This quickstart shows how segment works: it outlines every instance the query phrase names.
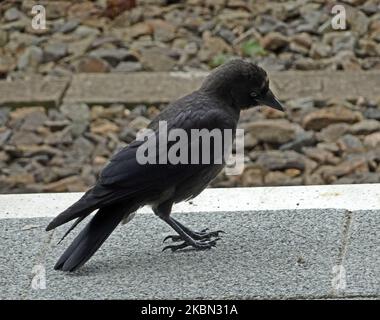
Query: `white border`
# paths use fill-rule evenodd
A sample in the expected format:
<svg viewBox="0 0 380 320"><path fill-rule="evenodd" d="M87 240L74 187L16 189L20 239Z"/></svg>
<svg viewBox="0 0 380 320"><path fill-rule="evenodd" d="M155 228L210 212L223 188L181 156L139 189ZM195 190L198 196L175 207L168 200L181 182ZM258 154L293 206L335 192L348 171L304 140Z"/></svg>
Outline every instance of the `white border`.
<svg viewBox="0 0 380 320"><path fill-rule="evenodd" d="M278 187L234 188L207 189L196 198L188 202L176 204L173 209L173 213L192 212L232 212L241 211L315 209L334 208L352 210L380 210L380 184L357 184L355 185L329 185ZM12 194L0 195L0 219L15 218L54 217L81 197L82 193L43 193L39 194ZM143 207L137 212L142 213L151 213L151 208Z"/></svg>

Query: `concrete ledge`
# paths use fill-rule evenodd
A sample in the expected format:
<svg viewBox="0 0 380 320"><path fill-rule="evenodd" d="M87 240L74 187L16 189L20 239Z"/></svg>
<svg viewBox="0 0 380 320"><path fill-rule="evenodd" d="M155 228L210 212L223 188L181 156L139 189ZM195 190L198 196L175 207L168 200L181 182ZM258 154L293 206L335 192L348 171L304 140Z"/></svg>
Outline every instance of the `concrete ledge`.
<svg viewBox="0 0 380 320"><path fill-rule="evenodd" d="M34 78L29 80L12 82L0 81L0 105L26 105L35 104L52 106L59 104L62 100L69 103L82 102L90 104L100 104L123 103L128 104L151 103L167 103L199 88L207 73L161 72L140 72L124 74L78 74L73 76L71 80L65 79ZM286 71L269 73L273 89L281 100L305 97L309 97L317 99L327 99L331 98L344 99L356 98L362 96L368 99L378 99L380 95L374 88L380 87L380 71L357 71L353 72L345 71L332 72L328 71Z"/></svg>
<svg viewBox="0 0 380 320"><path fill-rule="evenodd" d="M0 105L13 106L41 105L46 106L58 106L69 84L69 79L59 79L55 78L53 79L38 77L28 80L19 80L11 82L9 81L0 81Z"/></svg>
<svg viewBox="0 0 380 320"><path fill-rule="evenodd" d="M54 216L82 194L50 194L0 195L0 272L1 278L0 299L206 299L290 299L295 298L316 299L331 298L380 299L380 276L379 259L380 237L379 185L339 186L324 186L229 189L208 189L191 204L177 206L174 212L179 220L194 229L211 228L226 231L216 248L206 251L161 252L163 246L162 239L173 231L152 214L138 214L128 225L118 227L100 250L84 267L74 274L55 272L52 265L79 230L75 230L62 245L56 244L67 228L63 227L47 234L43 229ZM36 279L44 279L46 286L36 286ZM146 213L148 209L142 209L140 213ZM316 208L319 202L322 208Z"/></svg>
<svg viewBox="0 0 380 320"><path fill-rule="evenodd" d="M341 209L353 211L358 210L380 210L380 186L376 184L358 184L354 185L328 185L273 187L239 188L211 188L207 189L194 199L189 202L185 202L174 205L172 213L207 212L247 212L267 210ZM10 194L0 195L0 219L15 218L54 217L81 197L83 193L46 193L42 194ZM140 209L137 213L151 213L151 208L145 207Z"/></svg>
<svg viewBox="0 0 380 320"><path fill-rule="evenodd" d="M132 104L141 103L167 103L187 94L199 88L207 73L186 73L180 72L162 73L158 72L154 73L141 72L129 74L108 74L78 75L74 76L64 100L68 102L83 102L91 104L124 103ZM269 73L273 89L278 97L282 100L305 97L311 97L317 99L341 98L346 99L362 96L371 99L379 98L380 94L372 89L380 86L380 72L331 72L321 71L307 72L287 71L285 72L273 72Z"/></svg>

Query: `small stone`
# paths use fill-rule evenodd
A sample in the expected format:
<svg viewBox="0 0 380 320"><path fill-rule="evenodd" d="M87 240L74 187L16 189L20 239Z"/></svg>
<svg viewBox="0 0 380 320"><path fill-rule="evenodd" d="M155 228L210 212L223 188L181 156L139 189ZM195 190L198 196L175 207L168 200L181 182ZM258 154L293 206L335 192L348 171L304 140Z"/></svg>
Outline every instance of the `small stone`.
<svg viewBox="0 0 380 320"><path fill-rule="evenodd" d="M17 66L19 70L23 70L31 68L32 69L36 69L43 59L43 52L41 48L35 46L31 46L25 49L25 50L20 56L18 60Z"/></svg>
<svg viewBox="0 0 380 320"><path fill-rule="evenodd" d="M303 149L303 153L309 158L322 164L330 164L335 165L342 161L337 157L330 151L319 148L314 147L312 148L305 148Z"/></svg>
<svg viewBox="0 0 380 320"><path fill-rule="evenodd" d="M288 169L286 169L285 172L286 175L290 177L296 177L300 175L302 173L301 170L292 168Z"/></svg>
<svg viewBox="0 0 380 320"><path fill-rule="evenodd" d="M47 45L44 49L44 60L45 62L56 61L64 57L68 54L68 45L65 43L58 42L60 43L52 43Z"/></svg>
<svg viewBox="0 0 380 320"><path fill-rule="evenodd" d="M198 44L195 42L186 42L186 43L184 47L184 51L189 55L195 55L198 51Z"/></svg>
<svg viewBox="0 0 380 320"><path fill-rule="evenodd" d="M22 108L18 108L13 111L9 113L9 117L11 120L12 121L21 120L25 117L30 114L37 113L44 113L45 111L43 107L26 107Z"/></svg>
<svg viewBox="0 0 380 320"><path fill-rule="evenodd" d="M232 52L232 48L221 38L212 36L208 31L203 33L203 45L200 49L198 55L200 61L207 62L211 60L214 57L221 54L229 54Z"/></svg>
<svg viewBox="0 0 380 320"><path fill-rule="evenodd" d="M166 48L156 47L152 47L150 48L146 48L141 50L141 62L144 68L145 69L155 71L168 71L172 70L176 63L176 61L171 57L171 53L170 49Z"/></svg>
<svg viewBox="0 0 380 320"><path fill-rule="evenodd" d="M107 107L99 106L93 106L91 109L91 118L94 119L102 118L111 119L119 119L124 117L124 111L127 110L123 105L116 104Z"/></svg>
<svg viewBox="0 0 380 320"><path fill-rule="evenodd" d="M310 58L299 58L301 59L297 59L294 64L294 68L298 70L317 70L321 69L321 65L319 61L318 60L314 60Z"/></svg>
<svg viewBox="0 0 380 320"><path fill-rule="evenodd" d="M266 56L261 58L260 66L264 68L265 70L270 71L281 71L286 70L289 66L289 62L287 61L282 60L279 59L275 56Z"/></svg>
<svg viewBox="0 0 380 320"><path fill-rule="evenodd" d="M310 49L312 44L313 44L313 40L309 34L304 32L297 34L296 35L292 37L292 41L306 48L306 49Z"/></svg>
<svg viewBox="0 0 380 320"><path fill-rule="evenodd" d="M77 72L90 73L105 73L110 71L110 66L107 62L102 59L94 57L86 57L82 59L78 62L77 68Z"/></svg>
<svg viewBox="0 0 380 320"><path fill-rule="evenodd" d="M4 145L10 137L12 135L12 131L10 130L6 130L4 131L0 131L0 147Z"/></svg>
<svg viewBox="0 0 380 320"><path fill-rule="evenodd" d="M145 128L149 125L150 121L150 120L145 117L141 116L139 116L130 122L129 126L135 130L137 131Z"/></svg>
<svg viewBox="0 0 380 320"><path fill-rule="evenodd" d="M255 20L255 24L257 27L258 31L262 34L267 34L270 32L277 31L282 32L286 32L287 28L287 25L281 21L277 20L275 17L268 15L258 15Z"/></svg>
<svg viewBox="0 0 380 320"><path fill-rule="evenodd" d="M344 152L360 152L364 151L364 148L362 143L359 138L350 134L346 134L337 141L337 143L340 149Z"/></svg>
<svg viewBox="0 0 380 320"><path fill-rule="evenodd" d="M321 167L319 169L321 174L323 178L327 183L331 183L335 181L339 177L341 177L352 173L359 172L363 172L368 171L367 163L365 159L359 156L359 157L348 159L339 164L335 166L326 166L325 168Z"/></svg>
<svg viewBox="0 0 380 320"><path fill-rule="evenodd" d="M375 148L380 146L380 132L376 132L366 136L364 139L364 145L369 148Z"/></svg>
<svg viewBox="0 0 380 320"><path fill-rule="evenodd" d="M108 62L111 66L115 67L119 62L124 60L130 57L134 59L136 58L131 54L129 50L121 48L107 49L99 48L89 53L89 56L102 59Z"/></svg>
<svg viewBox="0 0 380 320"><path fill-rule="evenodd" d="M306 157L305 156L294 151L282 151L282 152L275 150L267 151L261 153L258 157L256 163L262 167L268 170L277 170L294 169L298 169L303 171L305 168L305 161Z"/></svg>
<svg viewBox="0 0 380 320"><path fill-rule="evenodd" d="M80 103L78 104L64 104L60 107L60 111L68 118L72 120L72 122L70 126L72 135L76 137L80 136L86 129L88 125L90 117L90 113L89 108L86 104Z"/></svg>
<svg viewBox="0 0 380 320"><path fill-rule="evenodd" d="M85 2L74 1L69 7L67 13L68 18L72 18L80 20L85 20L83 19L89 18L89 20L92 15L95 16L100 15L100 13L98 9L97 8L95 3L91 1L83 1ZM96 20L93 22L95 25L98 20Z"/></svg>
<svg viewBox="0 0 380 320"><path fill-rule="evenodd" d="M312 44L310 51L310 57L314 59L320 59L329 57L331 54L332 50L330 45L325 44L318 42L316 42Z"/></svg>
<svg viewBox="0 0 380 320"><path fill-rule="evenodd" d="M134 140L135 140L136 136L137 130L127 127L123 129L123 130L119 135L120 140L124 142L129 144L130 143Z"/></svg>
<svg viewBox="0 0 380 320"><path fill-rule="evenodd" d="M332 52L335 54L345 50L349 51L353 51L355 47L357 40L352 32L350 31L340 32L336 31L334 32L327 33L323 35L322 43L325 44L330 45L332 48Z"/></svg>
<svg viewBox="0 0 380 320"><path fill-rule="evenodd" d="M349 24L352 31L356 33L360 36L364 35L367 32L370 19L360 10L356 8L348 6L345 6L346 11L346 15L348 23Z"/></svg>
<svg viewBox="0 0 380 320"><path fill-rule="evenodd" d="M270 172L265 176L264 181L265 179L265 185L270 186L276 186L293 185L297 185L302 184L302 178L300 177L296 178L292 178L287 175L287 174L280 171L272 171L274 172Z"/></svg>
<svg viewBox="0 0 380 320"><path fill-rule="evenodd" d="M316 143L316 139L314 133L314 132L309 131L307 132L303 131L299 133L298 133L294 139L294 140L280 146L279 150L293 150L299 152L301 152L304 147L311 146L315 144Z"/></svg>
<svg viewBox="0 0 380 320"><path fill-rule="evenodd" d="M79 136L74 142L69 152L65 154L68 159L71 159L72 162L81 161L85 161L91 157L94 151L94 147L93 143L89 141L89 140L82 136Z"/></svg>
<svg viewBox="0 0 380 320"><path fill-rule="evenodd" d="M364 117L370 119L380 120L380 108L367 108L363 113Z"/></svg>
<svg viewBox="0 0 380 320"><path fill-rule="evenodd" d="M14 21L21 19L24 15L23 13L19 11L16 7L12 7L5 11L4 16L5 21L9 22Z"/></svg>
<svg viewBox="0 0 380 320"><path fill-rule="evenodd" d="M264 183L263 179L264 177L264 173L262 169L262 168L255 166L246 166L241 176L241 183L243 187L245 187L262 186Z"/></svg>
<svg viewBox="0 0 380 320"><path fill-rule="evenodd" d="M257 145L258 144L258 140L256 139L252 133L249 132L245 134L244 139L244 147L247 149L251 149Z"/></svg>
<svg viewBox="0 0 380 320"><path fill-rule="evenodd" d="M166 21L158 19L154 20L153 20L149 23L153 28L154 32L153 33L154 39L157 41L163 42L167 42L171 41L175 38L176 34L176 28L170 23Z"/></svg>
<svg viewBox="0 0 380 320"><path fill-rule="evenodd" d="M348 132L350 128L349 124L343 123L336 123L328 126L324 128L318 133L317 134L317 138L321 141L330 142L334 142L338 140L341 136Z"/></svg>
<svg viewBox="0 0 380 320"><path fill-rule="evenodd" d="M75 30L78 26L80 24L78 20L70 20L66 22L57 29L57 32L65 33L69 33Z"/></svg>
<svg viewBox="0 0 380 320"><path fill-rule="evenodd" d="M130 61L126 62L120 62L115 69L111 70L114 72L137 72L143 70L143 68L140 62L135 62Z"/></svg>
<svg viewBox="0 0 380 320"><path fill-rule="evenodd" d="M321 142L317 144L317 147L323 150L326 150L331 152L335 154L337 154L340 150L337 144L338 143L332 142L331 143L325 142Z"/></svg>
<svg viewBox="0 0 380 320"><path fill-rule="evenodd" d="M73 56L82 58L82 56L86 54L86 53L89 49L95 37L91 36L86 37L86 38L74 41L69 42L68 45L68 53Z"/></svg>
<svg viewBox="0 0 380 320"><path fill-rule="evenodd" d="M55 145L53 146L64 144L68 144L72 143L72 139L70 127L66 127L64 130L58 131L51 133L45 138L44 143L50 145Z"/></svg>
<svg viewBox="0 0 380 320"><path fill-rule="evenodd" d="M380 131L380 122L376 120L363 120L351 126L349 131L353 134L356 135L366 135L376 131Z"/></svg>
<svg viewBox="0 0 380 320"><path fill-rule="evenodd" d="M41 137L35 133L26 131L18 131L14 132L9 142L11 144L16 146L27 145L25 146L39 144L43 141Z"/></svg>
<svg viewBox="0 0 380 320"><path fill-rule="evenodd" d="M129 116L128 115L138 116L142 116L146 114L147 112L147 106L145 105L137 105L130 111L128 110L128 114L125 115ZM127 110L127 109L125 110L126 112Z"/></svg>
<svg viewBox="0 0 380 320"><path fill-rule="evenodd" d="M94 159L93 163L96 165L102 165L106 164L108 160L104 157L100 156L96 156Z"/></svg>
<svg viewBox="0 0 380 320"><path fill-rule="evenodd" d="M295 52L297 52L305 55L308 54L309 50L310 49L313 42L311 36L307 33L303 32L292 37L290 45L290 49Z"/></svg>
<svg viewBox="0 0 380 320"><path fill-rule="evenodd" d="M96 28L91 27L83 25L81 25L76 28L76 30L72 33L76 36L83 38L91 36L98 36L100 33L100 31Z"/></svg>
<svg viewBox="0 0 380 320"><path fill-rule="evenodd" d="M332 61L340 68L338 69L349 70L361 70L361 66L360 63L356 57L353 51L345 51L339 52L336 56L332 58Z"/></svg>
<svg viewBox="0 0 380 320"><path fill-rule="evenodd" d="M236 38L235 34L230 30L225 28L221 28L218 32L217 35L219 36L227 42L227 43L232 44Z"/></svg>
<svg viewBox="0 0 380 320"><path fill-rule="evenodd" d="M250 123L247 124L244 129L251 134L257 139L264 142L278 144L283 144L288 142L294 139L297 132L302 131L302 130L298 125L290 123L289 121L280 119L281 120L261 120Z"/></svg>
<svg viewBox="0 0 380 320"><path fill-rule="evenodd" d="M153 34L153 27L149 24L144 22L140 22L140 23L135 24L130 27L127 29L127 33L130 37L135 38L146 35L150 35Z"/></svg>
<svg viewBox="0 0 380 320"><path fill-rule="evenodd" d="M86 104L82 103L78 103L80 104L63 104L60 108L60 110L65 116L74 121L88 121L90 117L90 113L89 108Z"/></svg>
<svg viewBox="0 0 380 320"><path fill-rule="evenodd" d="M361 115L344 107L338 106L326 108L312 112L305 116L303 120L303 127L307 130L320 130L326 127L331 124L343 122L348 123L353 123L357 122L361 120Z"/></svg>
<svg viewBox="0 0 380 320"><path fill-rule="evenodd" d="M272 32L264 36L261 40L261 44L264 49L272 51L276 51L282 48L287 45L289 41L288 41L287 37L278 32Z"/></svg>
<svg viewBox="0 0 380 320"><path fill-rule="evenodd" d="M91 124L90 129L91 132L97 134L104 135L110 132L115 132L115 133L119 131L119 127L117 125L110 121L105 119L101 119Z"/></svg>
<svg viewBox="0 0 380 320"><path fill-rule="evenodd" d="M293 52L295 52L303 55L307 55L309 51L309 49L295 42L291 42L289 46L289 49Z"/></svg>
<svg viewBox="0 0 380 320"><path fill-rule="evenodd" d="M37 110L28 114L23 118L23 122L22 123L18 128L18 130L33 131L34 131L38 129L38 127L42 126L47 119L48 119L46 115L45 111L39 111L39 109L35 109Z"/></svg>
<svg viewBox="0 0 380 320"><path fill-rule="evenodd" d="M376 3L376 0L372 0L374 1L365 1L367 2L363 4L360 9L368 16L371 15L378 13L378 3ZM363 0L364 3L365 0Z"/></svg>
<svg viewBox="0 0 380 320"><path fill-rule="evenodd" d="M360 39L358 45L360 46L359 47L356 51L359 56L371 56L376 57L380 55L380 45L375 42L371 40L365 39Z"/></svg>

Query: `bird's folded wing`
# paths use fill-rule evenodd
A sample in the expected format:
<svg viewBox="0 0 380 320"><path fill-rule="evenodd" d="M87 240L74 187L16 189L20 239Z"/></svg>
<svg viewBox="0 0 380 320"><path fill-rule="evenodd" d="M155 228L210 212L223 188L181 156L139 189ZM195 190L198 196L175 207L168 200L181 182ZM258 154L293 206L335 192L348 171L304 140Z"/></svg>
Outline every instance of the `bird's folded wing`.
<svg viewBox="0 0 380 320"><path fill-rule="evenodd" d="M191 165L187 164L139 164L136 157L137 149L144 143L136 140L112 157L110 163L102 170L98 183L104 188L122 188L128 193L134 193L147 190L162 190L169 186L175 185L200 172L212 164ZM199 109L193 110L189 108L171 119L167 124L168 130L176 128L184 129L188 133L193 129L206 129L211 130L215 128L223 129L234 127L234 123L226 115L219 111L214 109L209 110ZM157 145L157 140L152 140L145 143L155 143L156 154L162 152L163 145ZM151 127L157 127L157 123L152 123ZM171 145L166 145L165 150L169 149ZM191 144L187 145L190 153Z"/></svg>

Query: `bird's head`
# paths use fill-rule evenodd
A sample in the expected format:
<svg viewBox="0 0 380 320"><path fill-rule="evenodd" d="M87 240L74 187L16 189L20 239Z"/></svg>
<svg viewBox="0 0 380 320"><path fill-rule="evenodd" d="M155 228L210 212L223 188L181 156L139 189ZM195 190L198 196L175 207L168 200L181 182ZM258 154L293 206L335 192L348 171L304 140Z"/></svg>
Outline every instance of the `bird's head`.
<svg viewBox="0 0 380 320"><path fill-rule="evenodd" d="M221 96L228 99L238 108L243 109L260 105L264 105L283 111L283 108L280 103L269 88L269 79L265 70L254 64L240 59L236 59L228 62L215 69L206 79L202 85L202 89Z"/></svg>

